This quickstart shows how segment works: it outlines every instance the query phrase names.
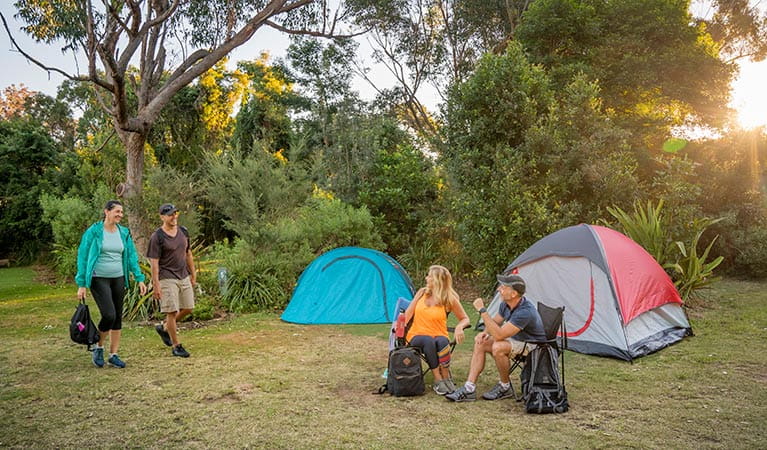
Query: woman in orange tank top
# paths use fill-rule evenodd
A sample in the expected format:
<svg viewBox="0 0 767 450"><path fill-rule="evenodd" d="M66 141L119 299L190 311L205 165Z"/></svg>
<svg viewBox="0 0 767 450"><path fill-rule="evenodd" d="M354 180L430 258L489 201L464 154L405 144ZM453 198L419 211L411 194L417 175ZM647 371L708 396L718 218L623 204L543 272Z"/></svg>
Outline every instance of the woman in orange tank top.
<svg viewBox="0 0 767 450"><path fill-rule="evenodd" d="M449 376L450 348L447 326L447 314L452 311L460 321L455 327L454 337L457 343L462 343L464 339L463 329L470 325L470 321L459 300L459 296L453 288L451 274L444 266L434 265L429 268L426 278L426 287L420 289L405 312L406 323L413 319L407 334L406 338L411 346L418 347L425 356L434 377L434 391L440 396L455 391L455 386Z"/></svg>

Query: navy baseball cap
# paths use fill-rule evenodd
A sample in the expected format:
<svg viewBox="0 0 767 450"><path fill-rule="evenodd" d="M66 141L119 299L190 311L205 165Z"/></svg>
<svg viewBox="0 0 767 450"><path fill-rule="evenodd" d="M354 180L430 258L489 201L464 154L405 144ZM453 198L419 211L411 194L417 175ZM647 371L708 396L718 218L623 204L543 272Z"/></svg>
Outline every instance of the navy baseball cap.
<svg viewBox="0 0 767 450"><path fill-rule="evenodd" d="M160 215L170 215L178 211L178 209L172 204L162 204L164 205L160 206L159 211Z"/></svg>

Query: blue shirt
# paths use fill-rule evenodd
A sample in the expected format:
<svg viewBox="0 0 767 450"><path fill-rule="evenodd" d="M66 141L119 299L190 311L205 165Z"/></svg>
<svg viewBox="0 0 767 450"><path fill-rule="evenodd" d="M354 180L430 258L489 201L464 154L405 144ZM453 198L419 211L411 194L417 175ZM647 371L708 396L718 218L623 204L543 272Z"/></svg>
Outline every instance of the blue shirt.
<svg viewBox="0 0 767 450"><path fill-rule="evenodd" d="M534 304L523 296L518 305L512 311L506 302L502 301L498 313L505 321L510 323L521 330L518 333L510 338L521 341L541 342L546 340L545 330L540 316Z"/></svg>
<svg viewBox="0 0 767 450"><path fill-rule="evenodd" d="M123 271L122 254L124 250L124 246L118 228L113 232L109 232L103 229L103 235L101 251L96 261L93 271L93 276L109 278L117 278L123 276Z"/></svg>

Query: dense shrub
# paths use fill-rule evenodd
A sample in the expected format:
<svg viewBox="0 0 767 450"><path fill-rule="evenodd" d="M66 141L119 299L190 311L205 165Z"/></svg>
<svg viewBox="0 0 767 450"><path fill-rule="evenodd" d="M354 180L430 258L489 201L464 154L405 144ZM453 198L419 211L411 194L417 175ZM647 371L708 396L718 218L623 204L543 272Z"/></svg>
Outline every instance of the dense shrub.
<svg viewBox="0 0 767 450"><path fill-rule="evenodd" d="M205 176L201 184L201 196L219 215L226 229L254 245L261 241L261 229L263 225L272 221L303 203L310 193L310 184L299 167L292 166L281 153L272 153L267 149L258 149L244 156L238 151L228 151L221 154L209 154L205 166Z"/></svg>
<svg viewBox="0 0 767 450"><path fill-rule="evenodd" d="M264 309L283 309L286 305L299 275L316 256L337 247L348 246L358 246L380 249L384 244L375 229L372 218L366 208L355 208L336 199L329 198L318 193L292 215L263 226L258 244L254 245L243 239L238 239L230 246L220 243L214 246L209 257L227 270L227 279L221 303L229 310L237 312ZM210 278L206 283L211 285L215 282Z"/></svg>
<svg viewBox="0 0 767 450"><path fill-rule="evenodd" d="M193 241L201 240L200 232L200 183L191 175L167 166L158 166L147 169L143 197L143 206L141 211L150 227L149 232L162 225L158 215L158 209L161 204L168 203L174 204L180 210L179 224L187 228ZM133 215L136 211L128 211ZM144 253L145 249L141 249L140 253Z"/></svg>
<svg viewBox="0 0 767 450"><path fill-rule="evenodd" d="M420 246L418 237L421 233L412 233L417 230L429 233L420 226L432 215L436 207L438 191L438 178L432 163L417 149L412 146L406 145L391 151L385 150L379 151L370 172L359 193L359 203L366 205L376 220L376 224L391 254L398 255L407 250L410 245Z"/></svg>
<svg viewBox="0 0 767 450"><path fill-rule="evenodd" d="M448 103L446 132L449 144L441 157L448 172L457 233L476 270L487 280L538 239L560 228L582 222L590 222L599 217L608 205L634 198L638 189L635 162L626 141L627 134L615 126L601 108L598 85L578 76L560 92L556 92L542 69L529 63L519 45L511 44L504 55L485 55L471 78L452 89Z"/></svg>
<svg viewBox="0 0 767 450"><path fill-rule="evenodd" d="M731 271L734 275L744 277L767 278L767 224L762 223L745 228L734 228L732 235L733 240L732 245L735 251L735 256L733 266Z"/></svg>
<svg viewBox="0 0 767 450"><path fill-rule="evenodd" d="M29 120L16 119L12 120L0 120L0 186L0 258L13 257L17 262L30 263L36 255L50 240L51 231L47 223L41 220L38 213L40 209L39 198L45 184L46 175L55 164L57 148L54 142L42 126Z"/></svg>
<svg viewBox="0 0 767 450"><path fill-rule="evenodd" d="M93 195L93 200L87 201L77 197L68 196L60 198L47 194L41 194L40 201L43 213L42 220L49 223L53 231L54 241L52 253L54 257L52 262L55 270L62 279L73 280L77 270L76 263L77 251L83 232L94 222L99 220L103 206L109 198L110 194L103 184Z"/></svg>

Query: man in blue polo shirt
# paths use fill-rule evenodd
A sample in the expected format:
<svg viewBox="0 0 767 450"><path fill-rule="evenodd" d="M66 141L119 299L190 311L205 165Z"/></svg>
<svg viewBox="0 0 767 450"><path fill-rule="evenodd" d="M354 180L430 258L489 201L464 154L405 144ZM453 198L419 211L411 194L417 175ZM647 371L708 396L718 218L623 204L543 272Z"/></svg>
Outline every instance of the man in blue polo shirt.
<svg viewBox="0 0 767 450"><path fill-rule="evenodd" d="M472 401L476 400L476 382L485 365L486 355L491 354L498 368L500 380L493 388L481 396L487 400L496 400L514 396L509 377L510 359L520 354L526 354L536 346L526 342L546 341L545 332L541 318L534 303L524 297L526 286L524 281L519 275L496 275L499 283L497 290L502 300L498 313L491 317L487 312L482 298L475 299L473 305L478 311L485 325L485 330L476 336L472 356L468 378L464 386L445 396L449 400L457 402Z"/></svg>

